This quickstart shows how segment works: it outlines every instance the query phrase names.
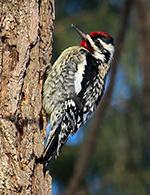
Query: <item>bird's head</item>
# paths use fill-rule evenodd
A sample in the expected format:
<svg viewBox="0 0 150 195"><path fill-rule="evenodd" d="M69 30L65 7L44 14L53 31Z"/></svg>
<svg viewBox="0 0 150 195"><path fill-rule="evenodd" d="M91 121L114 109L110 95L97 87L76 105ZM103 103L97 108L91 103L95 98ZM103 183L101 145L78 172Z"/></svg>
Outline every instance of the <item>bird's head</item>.
<svg viewBox="0 0 150 195"><path fill-rule="evenodd" d="M94 55L94 57L102 61L103 63L110 64L112 61L115 49L114 46L113 42L113 38L109 35L108 34L101 31L91 32L93 33L87 34L80 29L74 25L72 23L72 26L79 34L82 38L83 39L80 44L80 46L85 48Z"/></svg>

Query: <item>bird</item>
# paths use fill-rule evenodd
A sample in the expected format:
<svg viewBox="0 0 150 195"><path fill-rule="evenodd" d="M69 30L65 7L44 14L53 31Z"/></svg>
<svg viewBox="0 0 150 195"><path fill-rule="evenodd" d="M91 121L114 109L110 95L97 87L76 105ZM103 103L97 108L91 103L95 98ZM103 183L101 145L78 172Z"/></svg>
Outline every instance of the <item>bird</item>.
<svg viewBox="0 0 150 195"><path fill-rule="evenodd" d="M63 51L47 73L47 76L43 85L43 106L46 112L47 118L50 123L50 130L46 142L43 154L43 163L46 168L50 160L53 156L56 160L57 159L63 147L71 135L74 135L93 113L96 109L101 99L104 92L105 86L106 77L110 69L114 56L115 49L113 37L106 33L101 31L96 31L89 34L86 33L76 26L72 24L72 26L81 37L82 38L81 42L79 46L73 46L68 48Z"/></svg>

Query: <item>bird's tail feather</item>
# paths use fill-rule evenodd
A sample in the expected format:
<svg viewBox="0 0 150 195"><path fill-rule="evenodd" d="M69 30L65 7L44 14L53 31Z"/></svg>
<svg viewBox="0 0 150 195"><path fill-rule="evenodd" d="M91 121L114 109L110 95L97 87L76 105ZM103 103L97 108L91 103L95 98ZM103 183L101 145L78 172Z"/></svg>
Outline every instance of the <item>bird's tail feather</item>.
<svg viewBox="0 0 150 195"><path fill-rule="evenodd" d="M43 155L43 163L46 167L48 165L48 161L52 158L55 153L57 149L58 142L58 138L60 131L60 126L55 130L51 130L49 133L46 144Z"/></svg>

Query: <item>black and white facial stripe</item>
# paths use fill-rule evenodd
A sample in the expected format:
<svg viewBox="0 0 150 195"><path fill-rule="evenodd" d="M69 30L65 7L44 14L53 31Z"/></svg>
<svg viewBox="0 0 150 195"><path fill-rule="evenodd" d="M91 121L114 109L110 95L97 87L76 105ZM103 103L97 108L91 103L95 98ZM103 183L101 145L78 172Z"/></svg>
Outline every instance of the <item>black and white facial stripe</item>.
<svg viewBox="0 0 150 195"><path fill-rule="evenodd" d="M99 35L96 36L91 38L90 38L87 43L89 47L91 47L93 50L90 52L93 53L94 57L96 57L96 58L101 60L104 63L110 63L112 60L114 52L114 46L113 39L114 38L105 36Z"/></svg>

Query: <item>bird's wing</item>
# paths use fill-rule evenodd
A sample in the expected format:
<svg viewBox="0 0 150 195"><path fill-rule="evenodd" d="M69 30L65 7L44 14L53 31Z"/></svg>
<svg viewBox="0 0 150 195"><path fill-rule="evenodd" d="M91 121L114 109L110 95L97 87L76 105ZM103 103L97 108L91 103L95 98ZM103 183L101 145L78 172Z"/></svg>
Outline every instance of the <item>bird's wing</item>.
<svg viewBox="0 0 150 195"><path fill-rule="evenodd" d="M55 157L58 157L63 146L66 142L70 136L70 135L75 133L85 121L86 121L90 114L90 105L91 97L90 98L92 87L90 83L94 82L93 81L94 75L96 71L97 66L92 67L87 65L87 56L82 54L82 58L75 61L68 61L62 69L60 64L59 66L59 70L55 63L54 70L49 74L53 74L46 81L48 86L49 92L47 95L48 99L45 97L44 101L46 101L46 105L51 104L47 108L51 108L50 115L50 132L46 143L44 156L45 159L50 158L55 154ZM57 67L57 74L54 72ZM56 61L60 63L60 60ZM52 100L54 101L50 101L50 97ZM92 113L93 109L91 112Z"/></svg>
<svg viewBox="0 0 150 195"><path fill-rule="evenodd" d="M59 156L60 150L61 152L62 147L66 142L70 136L70 135L75 133L78 129L82 121L82 117L81 112L83 108L83 104L80 97L78 97L79 92L82 90L81 87L84 72L84 68L86 65L86 57L82 57L82 60L79 59L74 62L70 61L66 63L63 69L61 68L56 70L56 64L53 68L48 78L45 82L44 87L44 97L43 102L47 113L49 113L50 130L45 147L44 154L44 160L45 162L49 159L55 154L56 157Z"/></svg>

